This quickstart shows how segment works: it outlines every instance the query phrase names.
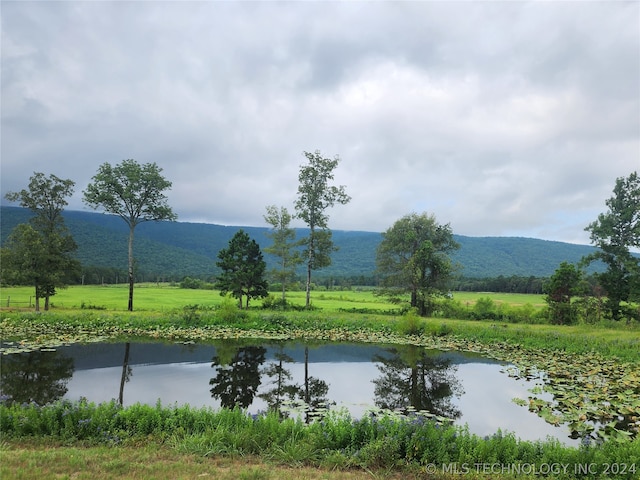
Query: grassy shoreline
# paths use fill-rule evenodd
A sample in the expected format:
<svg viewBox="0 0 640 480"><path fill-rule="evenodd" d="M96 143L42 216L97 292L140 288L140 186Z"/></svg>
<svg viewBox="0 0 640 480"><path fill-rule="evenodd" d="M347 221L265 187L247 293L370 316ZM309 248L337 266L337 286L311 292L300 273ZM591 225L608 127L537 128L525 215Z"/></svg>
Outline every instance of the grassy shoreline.
<svg viewBox="0 0 640 480"><path fill-rule="evenodd" d="M226 337L239 337L290 339L307 338L320 340L423 344L435 348L459 348L471 350L496 351L503 348L560 352L571 354L595 354L622 362L640 363L640 328L623 324L553 326L555 325L462 320L439 318L418 318L404 315L363 314L340 311L315 311L307 312L260 310L240 311L233 306L226 311L197 307L165 312L130 312L86 310L53 310L48 312L0 311L0 332L4 337L21 341L24 345L49 346L53 343L89 341L96 338L133 336L165 339L169 341L204 341Z"/></svg>
<svg viewBox="0 0 640 480"><path fill-rule="evenodd" d="M151 450L160 456L144 468L158 468L157 462L170 469L147 478L180 478L170 473L180 468L180 462L197 460L201 472L222 459L258 459L260 467L245 478L272 478L269 470L275 470L281 479L308 478L299 474L311 468L324 479L329 472L349 473L367 472L375 478L453 478L452 469L474 478L532 478L585 479L606 478L635 479L640 467L640 441L609 442L599 445L584 445L579 448L567 447L556 441L520 441L510 434L498 433L481 438L460 427L441 425L419 415L405 416L390 414L354 420L338 413L330 414L321 421L306 424L298 419L283 419L274 414L252 416L241 410L218 410L136 405L124 409L113 403L58 402L44 407L29 405L0 408L0 420L8 433L0 444L1 478L51 478L60 471L67 475L107 468L108 478L140 478L140 462L122 459L144 456ZM621 467L615 472L610 471L612 462ZM91 468L83 469L84 463L91 463ZM56 457L55 467L48 463ZM169 467L166 463L166 457L171 457ZM514 470L525 475L513 475Z"/></svg>

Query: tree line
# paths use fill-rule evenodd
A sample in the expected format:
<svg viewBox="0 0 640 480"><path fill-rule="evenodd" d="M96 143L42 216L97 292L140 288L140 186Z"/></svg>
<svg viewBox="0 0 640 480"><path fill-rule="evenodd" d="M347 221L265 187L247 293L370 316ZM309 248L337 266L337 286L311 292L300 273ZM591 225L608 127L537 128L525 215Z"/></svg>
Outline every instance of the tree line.
<svg viewBox="0 0 640 480"><path fill-rule="evenodd" d="M56 288L63 288L74 274L78 276L81 267L72 254L78 248L64 223L61 213L68 203L67 198L73 194L74 182L51 175L47 177L42 173L34 173L30 180L29 188L7 194L6 198L32 211L35 215L28 223L19 225L11 234L2 250L2 278L5 283L34 284L37 310L40 298L45 298L45 310L49 305L49 298L55 294ZM161 175L162 169L153 162L141 165L131 158L115 166L108 163L102 164L83 193L83 200L88 206L119 216L129 226L127 279L129 284L128 310L132 311L135 278L133 248L135 227L141 223L151 221L172 221L178 218L167 202L165 192L173 185ZM326 210L337 203L344 204L350 200L343 187L330 184L340 158L324 158L319 151L303 152L309 163L300 167L298 197L295 206L298 217L306 222L310 235L294 243L296 247L303 246L302 256L295 256L296 264L305 261L307 269L307 306L310 306L311 271L330 265L333 246ZM238 299L241 307L245 296L247 307L251 298L266 297L265 264L259 245L240 229L229 243L229 247L220 251L216 264L222 271L215 284L223 295L230 294ZM291 218L284 208L270 213L283 216L280 220L282 229L289 229L288 222ZM285 272L289 267L288 261L294 261L285 257ZM274 233L274 241L278 241L278 235Z"/></svg>
<svg viewBox="0 0 640 480"><path fill-rule="evenodd" d="M452 291L484 292L511 293L536 294L542 294L544 290L544 284L547 280L547 277L524 276L501 276L496 277L478 278L473 278L459 277L452 281Z"/></svg>
<svg viewBox="0 0 640 480"><path fill-rule="evenodd" d="M405 215L384 232L376 253L376 292L399 304L408 298L408 306L423 316L433 315L438 298L447 296L452 289L544 293L555 323L571 323L574 315L572 299L578 295L599 298L607 316L616 320L638 317L638 311L628 303L640 299L640 261L629 249L640 248L640 179L635 171L627 177L617 179L613 196L605 202L609 209L586 227L592 242L599 249L576 265L563 262L549 279L518 277L471 280L457 277L450 255L460 248L449 225L439 223L433 214L426 213ZM307 163L300 166L297 194L293 214L285 207L267 206L264 219L272 227L268 235L273 243L263 251L277 259L277 266L269 273L282 290L278 306L287 307L286 292L299 279L296 272L299 264L305 267L306 307L310 307L312 272L331 265L331 255L335 250L327 210L336 205L350 202L344 187L331 184L340 158L325 158L318 150L304 153ZM2 252L2 282L28 284L35 286L36 310L42 297L46 310L57 288L65 287L71 277L81 275L81 267L72 255L77 246L65 225L61 214L75 185L73 181L34 172L27 189L6 194L7 199L31 210L35 215L28 223L18 225L10 235ZM178 218L169 205L165 193L172 186L155 163L141 165L129 158L114 166L104 162L83 193L83 200L88 206L119 216L129 227L127 280L129 284L128 310L132 311L135 275L133 248L135 227L145 221L173 221ZM220 271L213 285L222 294L236 298L240 308L247 308L252 299L266 298L269 290L265 260L259 245L240 229L219 253L216 265ZM308 228L308 235L298 240L290 223L295 218L302 219ZM597 260L606 266L606 271L586 277L584 268ZM93 271L90 280L109 274L119 276L120 270Z"/></svg>

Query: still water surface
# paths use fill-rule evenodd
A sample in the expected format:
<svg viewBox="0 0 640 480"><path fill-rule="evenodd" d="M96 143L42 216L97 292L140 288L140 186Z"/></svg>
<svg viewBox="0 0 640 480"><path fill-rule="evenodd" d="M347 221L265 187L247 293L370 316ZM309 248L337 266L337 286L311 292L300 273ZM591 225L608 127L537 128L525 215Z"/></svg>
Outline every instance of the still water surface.
<svg viewBox="0 0 640 480"><path fill-rule="evenodd" d="M163 405L186 404L196 407L242 406L252 413L282 406L287 399L300 400L315 406L327 404L333 409L345 408L356 418L372 408L405 409L410 406L453 419L457 425L467 425L471 432L483 436L492 434L499 430L513 432L522 439L535 440L550 436L570 445L576 444L565 427L554 427L511 400L528 397L532 383L511 378L504 371L508 365L470 353L427 350L421 347L353 344L247 343L224 341L213 344L109 343L65 346L55 350L6 355L2 359L2 394L18 401L33 401L44 403L60 398L76 400L83 396L94 403L115 399L125 406L140 402L153 405L160 401Z"/></svg>

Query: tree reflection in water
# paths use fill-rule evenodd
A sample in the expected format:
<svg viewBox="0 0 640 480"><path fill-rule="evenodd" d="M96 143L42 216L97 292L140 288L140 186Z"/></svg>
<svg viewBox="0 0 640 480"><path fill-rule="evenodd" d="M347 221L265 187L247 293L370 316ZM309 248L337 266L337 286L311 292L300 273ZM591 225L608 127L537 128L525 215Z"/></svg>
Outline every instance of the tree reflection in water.
<svg viewBox="0 0 640 480"><path fill-rule="evenodd" d="M311 417L323 412L329 405L329 400L327 396L329 390L329 386L325 381L309 375L309 348L306 344L305 349L304 389L300 394L301 399L305 402L306 407L305 418L306 423L310 422Z"/></svg>
<svg viewBox="0 0 640 480"><path fill-rule="evenodd" d="M74 373L74 359L65 356L56 351L34 351L19 355L3 355L1 359L0 372L1 383L0 388L0 394L5 402L26 403L33 402L42 405L55 401L63 397L67 391L67 383Z"/></svg>
<svg viewBox="0 0 640 480"><path fill-rule="evenodd" d="M130 381L132 374L132 369L129 364L130 350L130 344L128 341L125 345L125 352L123 360L123 364L120 383L119 395L118 400L120 405L123 405L124 397L124 387L125 383Z"/></svg>
<svg viewBox="0 0 640 480"><path fill-rule="evenodd" d="M212 387L210 391L213 398L219 399L223 407L232 408L237 407L246 408L251 405L261 383L260 372L260 367L265 361L266 347L248 346L232 349L236 352L222 351L212 358L212 368L217 368L217 375L211 379L209 383Z"/></svg>
<svg viewBox="0 0 640 480"><path fill-rule="evenodd" d="M374 360L380 364L376 366L383 375L372 381L375 385L374 393L376 406L385 409L407 411L410 407L416 410L425 410L434 414L452 419L458 418L461 414L460 410L453 405L452 401L454 397L458 397L464 392L460 382L455 376L456 366L440 352L434 354L421 347L408 345L403 347L387 349L391 356L385 356L375 355Z"/></svg>
<svg viewBox="0 0 640 480"><path fill-rule="evenodd" d="M270 383L273 387L258 396L266 402L269 410L277 413L284 418L289 415L282 410L283 402L292 401L297 397L301 395L301 389L299 385L291 382L292 376L289 370L284 367L284 363L294 363L294 359L283 352L282 345L279 352L275 354L276 362L270 364L261 372L272 379Z"/></svg>
<svg viewBox="0 0 640 480"><path fill-rule="evenodd" d="M232 408L236 406L246 408L250 406L256 396L266 402L268 410L276 412L282 417L288 417L291 404L298 404L305 415L305 421L309 422L311 417L326 410L329 403L327 396L330 386L324 381L309 375L309 349L305 346L305 371L303 384L294 383L292 374L286 367L287 363L295 363L294 359L284 352L284 346L279 344L279 352L274 355L275 360L263 369L259 367L265 362L266 348L253 346L238 347L228 343L219 347L216 355L212 361L212 367L217 369L217 375L210 380L212 397L219 399L223 407ZM268 388L261 393L257 394L259 388L262 383L261 374L268 378Z"/></svg>

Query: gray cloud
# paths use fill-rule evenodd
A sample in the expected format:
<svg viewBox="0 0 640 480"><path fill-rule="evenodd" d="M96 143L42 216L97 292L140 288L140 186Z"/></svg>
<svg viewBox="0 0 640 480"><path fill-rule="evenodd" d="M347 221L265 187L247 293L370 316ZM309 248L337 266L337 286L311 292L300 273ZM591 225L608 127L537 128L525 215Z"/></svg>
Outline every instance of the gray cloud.
<svg viewBox="0 0 640 480"><path fill-rule="evenodd" d="M469 235L514 235L588 243L584 227L603 211L616 179L640 168L640 5L635 2L480 2L476 3L398 2L68 2L4 2L2 8L2 192L24 188L34 170L55 174L78 184L69 209L85 209L80 194L103 162L117 163L126 158L158 163L174 186L168 198L181 220L262 226L266 204L285 205L293 212L299 166L304 162L303 151L321 150L328 157L341 156L335 182L345 185L353 201L330 212L332 228L383 231L408 212L430 211L457 233Z"/></svg>

